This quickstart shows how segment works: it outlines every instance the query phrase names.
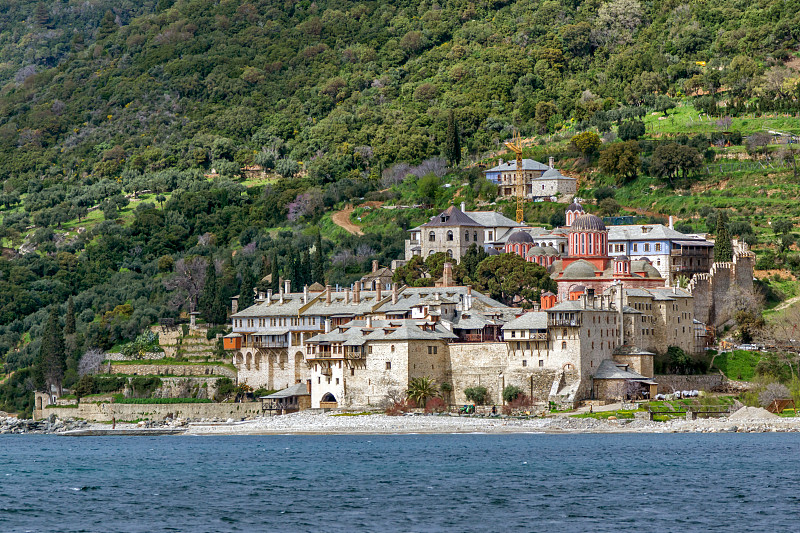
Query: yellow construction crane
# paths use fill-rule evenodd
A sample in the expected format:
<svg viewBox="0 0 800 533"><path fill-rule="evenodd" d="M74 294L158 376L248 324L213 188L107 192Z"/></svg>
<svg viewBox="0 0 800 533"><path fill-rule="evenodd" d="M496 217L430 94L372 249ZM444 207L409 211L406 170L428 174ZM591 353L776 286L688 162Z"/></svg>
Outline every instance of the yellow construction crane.
<svg viewBox="0 0 800 533"><path fill-rule="evenodd" d="M516 196L517 200L516 217L516 223L522 223L524 218L523 207L523 201L525 193L524 175L522 165L522 140L518 131L514 136L511 141L504 143L507 148L516 153Z"/></svg>

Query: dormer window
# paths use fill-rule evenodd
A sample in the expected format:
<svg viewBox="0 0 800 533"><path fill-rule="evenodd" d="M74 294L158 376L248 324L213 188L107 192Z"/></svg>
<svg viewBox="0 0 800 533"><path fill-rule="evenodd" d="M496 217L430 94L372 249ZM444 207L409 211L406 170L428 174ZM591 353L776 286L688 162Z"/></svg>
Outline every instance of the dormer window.
<svg viewBox="0 0 800 533"><path fill-rule="evenodd" d="M442 214L440 217L441 222L443 223L448 221L449 217L450 216Z"/></svg>

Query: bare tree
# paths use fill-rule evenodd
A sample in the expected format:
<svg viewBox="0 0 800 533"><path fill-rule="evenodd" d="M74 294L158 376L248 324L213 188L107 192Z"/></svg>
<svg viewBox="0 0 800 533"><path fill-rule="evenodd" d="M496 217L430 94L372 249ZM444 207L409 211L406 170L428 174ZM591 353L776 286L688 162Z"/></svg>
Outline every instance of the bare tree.
<svg viewBox="0 0 800 533"><path fill-rule="evenodd" d="M105 352L98 348L91 348L86 351L80 360L78 366L78 373L80 377L90 374L94 374L99 370L102 363L105 359Z"/></svg>
<svg viewBox="0 0 800 533"><path fill-rule="evenodd" d="M208 264L205 258L195 256L189 259L179 259L175 264L174 275L164 281L165 288L174 292L172 300L170 302L174 308L178 308L187 303L192 312L197 304L197 298L202 291L205 284L205 274Z"/></svg>

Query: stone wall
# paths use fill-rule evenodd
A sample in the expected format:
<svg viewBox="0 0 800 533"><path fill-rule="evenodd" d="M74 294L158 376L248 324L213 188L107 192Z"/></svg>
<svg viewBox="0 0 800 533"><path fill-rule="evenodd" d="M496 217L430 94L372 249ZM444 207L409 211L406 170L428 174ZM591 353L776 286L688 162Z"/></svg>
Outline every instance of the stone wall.
<svg viewBox="0 0 800 533"><path fill-rule="evenodd" d="M721 386L725 383L726 379L722 374L696 375L673 375L655 375L654 379L658 384L658 393L667 394L677 391L688 390L698 390L709 391L717 388Z"/></svg>
<svg viewBox="0 0 800 533"><path fill-rule="evenodd" d="M151 365L145 364L125 365L112 363L103 367L108 373L115 374L138 375L160 375L183 376L224 376L235 380L237 376L235 371L227 367L220 365L195 365L163 364Z"/></svg>
<svg viewBox="0 0 800 533"><path fill-rule="evenodd" d="M451 396L452 403L459 404L467 403L463 389L478 386L486 387L488 391L488 402L492 404L503 404L502 391L506 386L513 385L521 388L526 395L541 400L547 400L554 380L559 372L550 368L540 368L534 365L524 367L509 361L510 356L507 342L475 344L449 344L449 351L451 369L450 378L453 389Z"/></svg>
<svg viewBox="0 0 800 533"><path fill-rule="evenodd" d="M688 287L694 298L694 318L708 325L719 326L730 318L724 305L738 291L746 295L752 293L755 257L746 244L734 241L734 254L732 262L714 263L708 274L695 274Z"/></svg>
<svg viewBox="0 0 800 533"><path fill-rule="evenodd" d="M110 422L113 416L118 421L128 421L141 419L152 420L163 420L170 414L176 418L209 419L213 418L224 419L232 418L237 419L254 417L262 414L260 401L247 403L198 403L176 404L153 404L149 405L104 403L88 403L82 404L76 408L48 408L34 411L34 419L46 418L53 414L60 418L77 418L99 422Z"/></svg>

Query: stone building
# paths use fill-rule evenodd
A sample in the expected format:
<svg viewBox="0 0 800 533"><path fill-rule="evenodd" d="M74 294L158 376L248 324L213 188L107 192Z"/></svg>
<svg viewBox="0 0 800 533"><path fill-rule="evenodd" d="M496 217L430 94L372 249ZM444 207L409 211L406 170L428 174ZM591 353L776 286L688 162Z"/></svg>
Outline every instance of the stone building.
<svg viewBox="0 0 800 533"><path fill-rule="evenodd" d="M485 212L477 211L465 212L463 202L460 209L454 206L433 217L430 221L409 231L409 239L405 241L405 261L415 256L425 257L441 251L454 259L459 260L472 244L484 248L507 236L513 229L523 226L498 213L489 211Z"/></svg>
<svg viewBox="0 0 800 533"><path fill-rule="evenodd" d="M577 180L567 176L563 176L553 165L551 157L549 166L531 159L522 159L525 198L531 199L556 197L566 201L571 200L577 191ZM498 186L498 196L503 197L512 197L516 195L517 173L517 165L516 160L504 161L500 160L496 166L484 171L486 178Z"/></svg>
<svg viewBox="0 0 800 533"><path fill-rule="evenodd" d="M311 407L361 407L383 405L402 393L411 378L424 376L453 386L446 400L452 403L465 403L464 389L476 386L487 387L491 403L502 403L502 389L515 384L533 398L571 404L598 394L592 378L605 360L611 360L647 378L652 378L652 354L646 349L654 345L661 352L668 345L690 346L694 333L688 313L691 297L678 289L649 290L643 293L625 289L620 281L593 296L587 289L557 304L555 294L543 294L541 312L508 307L468 287L454 286L445 276L441 286L413 288L394 285L387 291L378 283L375 291L363 291L360 281L351 288L336 290L329 286L319 293L282 291L266 295L254 305L233 315L233 332L225 341L241 381L255 387L281 389L309 382Z"/></svg>

